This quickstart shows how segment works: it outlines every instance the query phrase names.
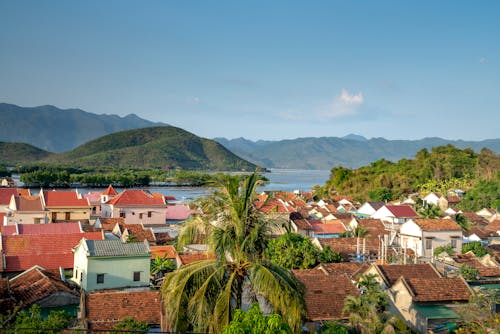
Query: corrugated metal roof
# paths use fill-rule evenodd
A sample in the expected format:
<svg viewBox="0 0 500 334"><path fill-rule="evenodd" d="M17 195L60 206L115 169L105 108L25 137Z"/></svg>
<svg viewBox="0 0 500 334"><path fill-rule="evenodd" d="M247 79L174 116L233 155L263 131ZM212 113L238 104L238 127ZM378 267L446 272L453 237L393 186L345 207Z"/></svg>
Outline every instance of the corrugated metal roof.
<svg viewBox="0 0 500 334"><path fill-rule="evenodd" d="M149 256L150 252L149 247L146 243L142 242L135 242L125 243L120 240L85 240L90 254L90 256L128 256L147 255Z"/></svg>

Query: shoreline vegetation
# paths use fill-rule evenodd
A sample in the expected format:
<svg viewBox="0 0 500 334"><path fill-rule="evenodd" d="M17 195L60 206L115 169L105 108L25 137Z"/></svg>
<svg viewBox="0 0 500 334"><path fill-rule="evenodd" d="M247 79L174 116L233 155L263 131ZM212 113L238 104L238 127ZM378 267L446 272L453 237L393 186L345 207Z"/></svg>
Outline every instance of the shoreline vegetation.
<svg viewBox="0 0 500 334"><path fill-rule="evenodd" d="M94 168L76 168L61 166L33 165L12 169L11 174L20 174L20 181L24 183L25 188L39 187L62 188L93 188L106 187L111 184L115 187L121 188L134 187L210 187L217 179L226 174L242 176L252 173L236 172L210 172L200 171L178 170L140 169L128 169L114 168L110 169ZM264 170L259 171L259 177L264 183L270 180L262 174L270 171Z"/></svg>

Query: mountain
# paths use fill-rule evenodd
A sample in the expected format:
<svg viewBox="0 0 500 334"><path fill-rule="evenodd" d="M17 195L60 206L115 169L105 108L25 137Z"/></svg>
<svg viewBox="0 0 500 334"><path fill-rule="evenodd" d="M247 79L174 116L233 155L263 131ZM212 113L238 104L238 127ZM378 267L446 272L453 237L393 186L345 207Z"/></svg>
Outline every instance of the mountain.
<svg viewBox="0 0 500 334"><path fill-rule="evenodd" d="M27 143L51 152L61 152L70 150L90 140L118 131L162 125L167 125L162 123L155 123L141 118L134 114L123 117L115 115L100 115L83 111L79 109L62 109L49 105L34 107L22 107L12 104L0 103L0 118L5 125L0 132L0 141Z"/></svg>
<svg viewBox="0 0 500 334"><path fill-rule="evenodd" d="M272 141L259 141L255 142L241 138L230 140L223 138L214 139L237 155L247 160L264 167L271 168L312 169L321 169L328 170L336 166L356 168L366 165L383 158L392 161L397 161L404 158L410 158L423 148L429 148L450 144L459 148L471 148L478 151L485 147L495 152L500 153L500 139L494 139L478 141L448 140L436 137L413 140L389 140L382 138L375 138L367 139L358 135L349 135L343 138L333 137L309 138L299 138L290 140Z"/></svg>
<svg viewBox="0 0 500 334"><path fill-rule="evenodd" d="M43 159L50 157L53 153L45 151L31 145L23 143L12 143L0 142L0 164L5 164L12 165L29 163L35 161Z"/></svg>
<svg viewBox="0 0 500 334"><path fill-rule="evenodd" d="M164 126L122 131L104 136L86 143L70 151L53 155L41 162L51 164L69 165L76 167L109 167L132 168L174 168L204 170L230 171L253 171L257 166L238 157L218 143L212 140L201 138L182 129L170 126Z"/></svg>

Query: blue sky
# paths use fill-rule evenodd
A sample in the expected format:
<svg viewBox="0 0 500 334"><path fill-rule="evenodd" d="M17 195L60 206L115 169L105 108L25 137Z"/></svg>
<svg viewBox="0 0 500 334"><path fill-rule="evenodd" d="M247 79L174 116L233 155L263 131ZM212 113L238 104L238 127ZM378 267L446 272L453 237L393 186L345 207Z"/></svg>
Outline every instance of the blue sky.
<svg viewBox="0 0 500 334"><path fill-rule="evenodd" d="M341 136L351 133L393 139L415 139L432 136L454 139L476 140L500 137L500 1L190 1L49 1L0 0L0 101L25 106L50 104L63 108L80 108L88 112L124 115L134 113L144 118L168 123L208 138L219 137L275 140L302 137Z"/></svg>

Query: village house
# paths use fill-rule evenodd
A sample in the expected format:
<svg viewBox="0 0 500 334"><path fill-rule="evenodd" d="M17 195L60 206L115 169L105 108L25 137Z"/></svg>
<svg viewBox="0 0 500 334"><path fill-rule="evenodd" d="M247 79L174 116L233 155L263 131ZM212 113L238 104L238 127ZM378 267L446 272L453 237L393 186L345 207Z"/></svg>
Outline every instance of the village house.
<svg viewBox="0 0 500 334"><path fill-rule="evenodd" d="M8 208L9 207L12 196L26 195L30 195L27 190L26 192L25 192L20 189L12 188L0 188L0 213L5 213Z"/></svg>
<svg viewBox="0 0 500 334"><path fill-rule="evenodd" d="M17 186L15 184L14 178L13 180L11 177L2 177L0 180L0 186L3 187L13 187Z"/></svg>
<svg viewBox="0 0 500 334"><path fill-rule="evenodd" d="M121 321L126 318L132 318L137 321L145 323L149 325L151 330L159 329L161 324L161 309L160 294L158 290L151 290L147 289L121 290L116 291L114 290L97 291L90 293L85 293L80 306L79 319L85 329L92 331L111 331Z"/></svg>
<svg viewBox="0 0 500 334"><path fill-rule="evenodd" d="M420 256L429 258L433 256L435 247L450 245L456 252L460 252L462 245L462 228L457 223L450 219L413 219L401 225L400 232L400 243L402 248L408 248L413 250L417 256Z"/></svg>
<svg viewBox="0 0 500 334"><path fill-rule="evenodd" d="M101 215L101 199L102 193L100 192L95 191L87 193L82 196L87 199L90 205L91 209L90 216L92 221L93 220Z"/></svg>
<svg viewBox="0 0 500 334"><path fill-rule="evenodd" d="M90 292L95 290L112 289L131 287L140 287L149 286L150 266L150 259L151 253L147 241L125 243L120 240L88 240L83 238L73 250L74 254L74 259L73 276L71 280L82 287L85 291Z"/></svg>
<svg viewBox="0 0 500 334"><path fill-rule="evenodd" d="M363 218L367 218L374 214L374 213L386 204L387 203L383 202L379 201L380 202L366 202L358 209L356 213L358 217Z"/></svg>
<svg viewBox="0 0 500 334"><path fill-rule="evenodd" d="M349 277L345 274L328 273L317 269L304 269L300 270L293 270L294 275L304 284L305 289L305 293L304 297L307 311L305 325L312 333L320 330L321 324L326 321L339 320L345 320L349 318L349 314L343 314L344 301L347 296L359 296L359 292Z"/></svg>
<svg viewBox="0 0 500 334"><path fill-rule="evenodd" d="M314 220L309 220L309 224L310 224L313 230L312 237L315 238L338 238L344 235L347 230L345 224L339 219L335 219L331 220L322 221Z"/></svg>
<svg viewBox="0 0 500 334"><path fill-rule="evenodd" d="M374 261L379 258L381 247L381 240L377 237L355 238L357 237L343 237L341 238L314 238L311 242L321 250L323 250L328 246L334 251L340 253L342 256L344 261L364 261L369 262Z"/></svg>
<svg viewBox="0 0 500 334"><path fill-rule="evenodd" d="M166 225L167 204L163 195L150 192L146 190L131 190L127 189L103 203L101 205L101 216L105 218L115 218L119 217L124 218L125 224L137 224L141 223L145 225Z"/></svg>
<svg viewBox="0 0 500 334"><path fill-rule="evenodd" d="M5 225L22 224L44 224L48 222L48 216L40 196L24 196L12 195L8 208L6 210L6 218L4 223Z"/></svg>
<svg viewBox="0 0 500 334"><path fill-rule="evenodd" d="M390 224L392 228L397 229L399 225L411 219L414 219L419 217L412 207L408 205L392 205L386 204L378 209L375 213L370 216L374 219L379 219Z"/></svg>
<svg viewBox="0 0 500 334"><path fill-rule="evenodd" d="M50 191L44 190L40 192L43 205L48 212L48 218L50 223L55 223L75 221L89 221L91 212L91 208L87 199L82 197L82 195L76 191L58 191L54 190Z"/></svg>

